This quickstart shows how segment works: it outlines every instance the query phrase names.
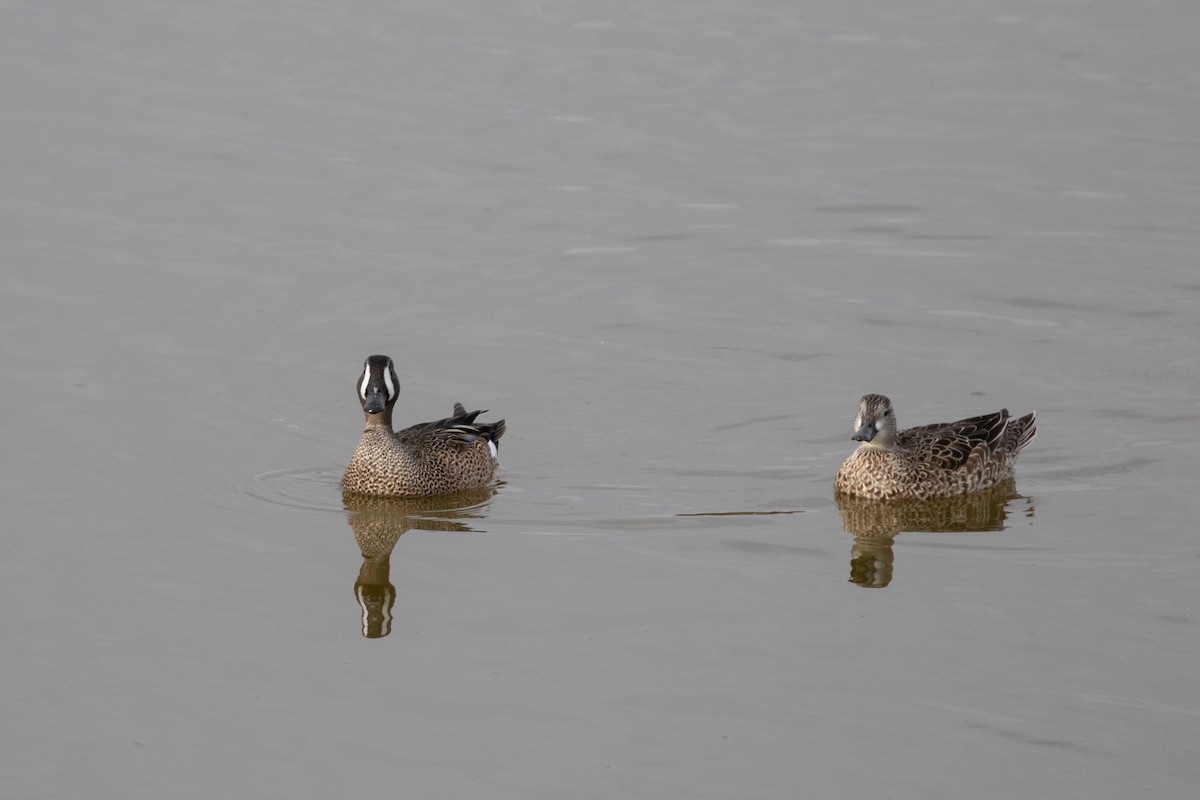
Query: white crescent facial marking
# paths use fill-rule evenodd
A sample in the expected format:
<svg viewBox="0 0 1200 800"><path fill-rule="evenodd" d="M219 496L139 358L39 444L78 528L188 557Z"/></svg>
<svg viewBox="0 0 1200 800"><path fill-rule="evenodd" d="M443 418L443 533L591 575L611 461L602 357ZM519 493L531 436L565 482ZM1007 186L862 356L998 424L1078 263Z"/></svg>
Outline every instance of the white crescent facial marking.
<svg viewBox="0 0 1200 800"><path fill-rule="evenodd" d="M392 377L392 371L389 363L388 368L384 370L383 376L387 392L387 399L390 400L396 396L396 389Z"/></svg>
<svg viewBox="0 0 1200 800"><path fill-rule="evenodd" d="M360 398L364 400L366 399L366 394L370 379L370 371L369 366L364 365L364 372L360 382L359 389Z"/></svg>

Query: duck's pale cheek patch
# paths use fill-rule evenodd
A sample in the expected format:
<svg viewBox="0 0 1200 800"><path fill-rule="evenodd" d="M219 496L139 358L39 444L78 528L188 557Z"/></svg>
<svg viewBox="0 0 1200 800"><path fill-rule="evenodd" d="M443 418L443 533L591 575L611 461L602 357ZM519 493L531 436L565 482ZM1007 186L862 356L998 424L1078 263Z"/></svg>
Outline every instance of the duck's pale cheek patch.
<svg viewBox="0 0 1200 800"><path fill-rule="evenodd" d="M392 371L389 369L384 372L384 380L387 392L387 396L389 400L396 396L395 384L392 377Z"/></svg>
<svg viewBox="0 0 1200 800"><path fill-rule="evenodd" d="M367 391L370 379L370 371L369 368L364 370L362 378L359 385L359 393L361 399L365 400L367 395Z"/></svg>

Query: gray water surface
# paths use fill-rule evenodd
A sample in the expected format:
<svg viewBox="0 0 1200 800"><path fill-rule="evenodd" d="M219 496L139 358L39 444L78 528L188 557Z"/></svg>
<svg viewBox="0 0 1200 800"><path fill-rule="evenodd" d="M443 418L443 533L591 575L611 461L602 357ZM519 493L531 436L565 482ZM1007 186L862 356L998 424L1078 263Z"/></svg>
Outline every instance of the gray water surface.
<svg viewBox="0 0 1200 800"><path fill-rule="evenodd" d="M0 796L16 798L786 798L1193 798L1200 774L1198 459L1200 448L1200 64L1194 3L694 3L230 3L115 2L10 5L0 26L0 292L3 527L0 558ZM1038 412L1040 434L1020 459L1014 497L883 519L838 508L831 490L861 394L888 393L904 426L1007 409ZM456 400L508 421L499 490L435 506L345 508L337 484L363 422L352 388L365 355L394 357L404 386L395 417L402 425L444 416Z"/></svg>

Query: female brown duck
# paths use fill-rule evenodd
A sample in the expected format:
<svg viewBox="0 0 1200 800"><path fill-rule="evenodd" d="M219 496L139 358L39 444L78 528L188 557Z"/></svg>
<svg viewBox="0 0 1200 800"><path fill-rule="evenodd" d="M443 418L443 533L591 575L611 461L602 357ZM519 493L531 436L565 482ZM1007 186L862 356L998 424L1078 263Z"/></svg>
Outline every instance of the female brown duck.
<svg viewBox="0 0 1200 800"><path fill-rule="evenodd" d="M1034 412L1015 420L1006 410L949 423L938 423L898 431L891 401L883 395L869 394L862 398L853 438L861 443L838 470L835 480L836 491L874 499L922 499L960 495L985 490L1012 476L1017 455L1036 435L1036 417Z"/></svg>

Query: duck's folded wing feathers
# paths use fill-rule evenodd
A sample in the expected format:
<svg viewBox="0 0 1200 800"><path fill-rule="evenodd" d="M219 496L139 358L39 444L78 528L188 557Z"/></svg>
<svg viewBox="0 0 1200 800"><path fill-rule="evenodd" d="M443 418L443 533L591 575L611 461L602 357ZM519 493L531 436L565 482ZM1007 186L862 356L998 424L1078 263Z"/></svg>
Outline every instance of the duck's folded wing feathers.
<svg viewBox="0 0 1200 800"><path fill-rule="evenodd" d="M396 432L396 437L404 444L412 446L418 451L436 444L443 447L450 445L462 449L468 448L480 437L494 441L504 432L504 424L502 420L495 423L475 423L477 415L486 413L487 409L466 412L460 403L455 403L453 416L430 422L417 424Z"/></svg>
<svg viewBox="0 0 1200 800"><path fill-rule="evenodd" d="M920 461L932 464L941 469L953 470L962 467L976 450L981 448L989 450L997 446L1003 439L1009 418L1007 409L1001 411L949 423L932 424L909 429L898 434L898 443L904 448L915 454Z"/></svg>

